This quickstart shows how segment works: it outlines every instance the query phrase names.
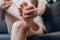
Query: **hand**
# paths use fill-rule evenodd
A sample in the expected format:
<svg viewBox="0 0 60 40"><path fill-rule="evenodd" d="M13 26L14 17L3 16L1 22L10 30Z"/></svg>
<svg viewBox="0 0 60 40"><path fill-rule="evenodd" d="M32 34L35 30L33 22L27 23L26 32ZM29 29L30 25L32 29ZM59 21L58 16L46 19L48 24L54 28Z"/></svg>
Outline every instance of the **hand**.
<svg viewBox="0 0 60 40"><path fill-rule="evenodd" d="M5 9L9 8L12 4L12 1L4 1L3 5L0 7L5 10Z"/></svg>
<svg viewBox="0 0 60 40"><path fill-rule="evenodd" d="M24 2L23 1L20 5L19 10L19 15L23 17L24 20L29 20L27 21L31 20L30 21L34 19L36 16L37 15L35 6L33 5L29 6L28 3Z"/></svg>

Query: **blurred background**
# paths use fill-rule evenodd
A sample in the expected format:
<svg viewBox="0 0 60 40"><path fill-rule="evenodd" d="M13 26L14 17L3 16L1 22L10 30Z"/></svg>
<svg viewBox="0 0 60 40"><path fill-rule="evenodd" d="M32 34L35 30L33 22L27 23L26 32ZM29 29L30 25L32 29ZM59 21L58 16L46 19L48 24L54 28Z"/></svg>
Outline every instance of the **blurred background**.
<svg viewBox="0 0 60 40"><path fill-rule="evenodd" d="M48 5L50 5L59 1L60 1L60 0L46 0Z"/></svg>

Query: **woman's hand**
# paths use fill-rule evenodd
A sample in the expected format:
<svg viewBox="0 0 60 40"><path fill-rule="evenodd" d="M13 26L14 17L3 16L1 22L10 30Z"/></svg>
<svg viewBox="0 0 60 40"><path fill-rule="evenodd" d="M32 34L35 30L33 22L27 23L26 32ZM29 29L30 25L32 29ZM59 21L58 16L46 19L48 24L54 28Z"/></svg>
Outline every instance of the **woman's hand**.
<svg viewBox="0 0 60 40"><path fill-rule="evenodd" d="M22 16L25 21L29 21L30 19L30 21L34 19L36 16L37 15L35 6L33 5L29 6L28 3L24 2L23 1L20 5L19 9L19 13L21 14L18 15Z"/></svg>
<svg viewBox="0 0 60 40"><path fill-rule="evenodd" d="M0 7L5 10L5 9L9 8L12 4L12 1L4 1L3 5Z"/></svg>

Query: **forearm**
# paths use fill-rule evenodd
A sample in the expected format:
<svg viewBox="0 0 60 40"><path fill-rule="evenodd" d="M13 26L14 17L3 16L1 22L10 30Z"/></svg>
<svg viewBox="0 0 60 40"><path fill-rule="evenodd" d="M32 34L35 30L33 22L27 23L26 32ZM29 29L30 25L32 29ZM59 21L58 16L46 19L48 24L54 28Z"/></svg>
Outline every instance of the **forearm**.
<svg viewBox="0 0 60 40"><path fill-rule="evenodd" d="M38 4L37 11L38 15L42 15L44 12L46 8L46 0L42 0L38 2Z"/></svg>

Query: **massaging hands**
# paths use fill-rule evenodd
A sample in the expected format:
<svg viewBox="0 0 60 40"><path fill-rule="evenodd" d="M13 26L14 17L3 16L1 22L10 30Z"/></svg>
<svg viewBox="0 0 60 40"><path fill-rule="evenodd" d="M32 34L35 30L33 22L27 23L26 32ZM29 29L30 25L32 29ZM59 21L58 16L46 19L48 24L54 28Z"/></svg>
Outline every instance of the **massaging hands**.
<svg viewBox="0 0 60 40"><path fill-rule="evenodd" d="M9 8L12 4L14 2L10 1L4 1L3 5L0 7L5 10L5 9Z"/></svg>
<svg viewBox="0 0 60 40"><path fill-rule="evenodd" d="M18 15L22 16L25 21L29 21L30 19L30 21L34 19L36 16L37 15L35 6L33 5L29 6L28 3L24 2L23 1L20 5L19 9L19 13L21 14Z"/></svg>

